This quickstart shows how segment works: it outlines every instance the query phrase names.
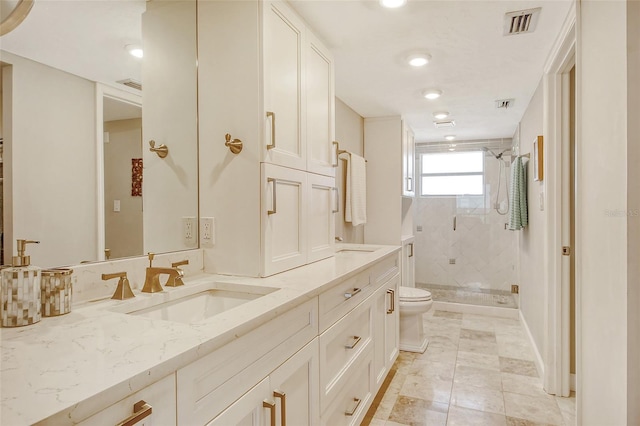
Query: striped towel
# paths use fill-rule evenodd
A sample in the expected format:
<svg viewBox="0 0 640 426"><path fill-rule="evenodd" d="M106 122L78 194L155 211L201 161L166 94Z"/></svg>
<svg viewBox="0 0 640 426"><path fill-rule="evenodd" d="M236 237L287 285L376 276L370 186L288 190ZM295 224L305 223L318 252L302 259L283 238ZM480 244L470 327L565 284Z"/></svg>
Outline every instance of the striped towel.
<svg viewBox="0 0 640 426"><path fill-rule="evenodd" d="M510 196L512 200L508 226L508 230L520 230L528 225L527 187L526 173L523 162L521 157L517 157L511 167L511 177Z"/></svg>

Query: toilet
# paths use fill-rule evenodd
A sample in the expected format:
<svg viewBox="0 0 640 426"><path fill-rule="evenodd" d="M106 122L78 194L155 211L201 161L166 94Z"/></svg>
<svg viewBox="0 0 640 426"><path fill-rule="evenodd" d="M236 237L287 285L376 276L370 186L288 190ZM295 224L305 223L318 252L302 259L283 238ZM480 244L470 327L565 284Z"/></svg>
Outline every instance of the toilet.
<svg viewBox="0 0 640 426"><path fill-rule="evenodd" d="M427 349L428 341L424 333L423 324L423 314L427 312L431 309L433 303L430 291L422 289L404 286L399 286L399 293L400 317L400 350L405 351L422 353Z"/></svg>

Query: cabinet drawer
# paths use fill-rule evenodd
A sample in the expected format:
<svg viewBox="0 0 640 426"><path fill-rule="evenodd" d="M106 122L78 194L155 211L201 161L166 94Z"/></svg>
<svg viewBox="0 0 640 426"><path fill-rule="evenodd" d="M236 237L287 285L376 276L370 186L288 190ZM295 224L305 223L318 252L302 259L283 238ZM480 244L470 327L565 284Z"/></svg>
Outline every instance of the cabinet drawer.
<svg viewBox="0 0 640 426"><path fill-rule="evenodd" d="M221 412L272 371L280 364L317 336L317 299L312 299L257 328L245 335L229 343L189 365L177 371L178 412L178 425L205 424Z"/></svg>
<svg viewBox="0 0 640 426"><path fill-rule="evenodd" d="M357 364L357 368L354 369L345 387L343 387L335 399L323 413L321 419L321 424L325 426L348 426L360 424L368 408L371 404L373 397L373 368L372 353L370 350Z"/></svg>
<svg viewBox="0 0 640 426"><path fill-rule="evenodd" d="M371 281L374 285L376 289L382 284L400 272L400 264L399 253L397 252L393 255L381 260L370 268Z"/></svg>
<svg viewBox="0 0 640 426"><path fill-rule="evenodd" d="M333 326L320 335L320 396L321 410L325 409L338 392L349 383L349 372L352 366L362 353L372 350L373 343L372 339L373 333L374 305L368 301L359 306Z"/></svg>
<svg viewBox="0 0 640 426"><path fill-rule="evenodd" d="M94 425L111 425L118 424L131 417L134 413L134 405L140 401L145 401L151 408L150 415L141 419L135 424L138 426L154 424L159 425L176 425L176 396L175 375L171 374L163 379L139 391L108 407L77 424L85 426ZM137 410L138 414L148 408Z"/></svg>
<svg viewBox="0 0 640 426"><path fill-rule="evenodd" d="M374 290L371 285L370 274L370 268L347 280L322 293L319 297L319 324L321 333L337 321L369 296Z"/></svg>

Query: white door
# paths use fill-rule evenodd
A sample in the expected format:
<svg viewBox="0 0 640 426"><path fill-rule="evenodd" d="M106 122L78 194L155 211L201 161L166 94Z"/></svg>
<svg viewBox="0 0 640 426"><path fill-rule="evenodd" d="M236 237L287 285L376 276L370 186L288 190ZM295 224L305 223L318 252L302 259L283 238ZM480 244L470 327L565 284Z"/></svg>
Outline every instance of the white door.
<svg viewBox="0 0 640 426"><path fill-rule="evenodd" d="M304 37L304 24L283 2L265 1L263 5L264 40L264 81L265 123L264 130L265 134L264 161L302 170L306 169L306 152L303 137L304 100L303 96L305 84L304 79L303 49Z"/></svg>
<svg viewBox="0 0 640 426"><path fill-rule="evenodd" d="M307 259L307 234L306 211L307 204L306 173L301 171L278 166L272 164L262 163L261 168L262 187L261 192L261 225L263 262L262 269L262 276L267 276L300 266L305 264Z"/></svg>
<svg viewBox="0 0 640 426"><path fill-rule="evenodd" d="M306 54L306 84L305 88L306 104L306 122L307 170L311 172L331 176L335 175L334 165L337 161L335 154L335 148L333 144L335 129L334 124L335 108L334 85L334 71L332 55L312 33L307 32L307 42L305 46Z"/></svg>
<svg viewBox="0 0 640 426"><path fill-rule="evenodd" d="M273 403L270 397L269 379L265 378L209 423L208 426L270 426L271 410L275 410L275 408L264 407L264 402Z"/></svg>
<svg viewBox="0 0 640 426"><path fill-rule="evenodd" d="M317 425L319 421L319 394L318 339L316 338L293 356L270 375L271 397L276 402L276 425Z"/></svg>
<svg viewBox="0 0 640 426"><path fill-rule="evenodd" d="M307 242L308 256L307 261L310 262L330 257L334 255L335 238L335 214L338 210L338 191L335 185L335 178L331 177L307 173L307 179L308 195L307 218L308 227Z"/></svg>

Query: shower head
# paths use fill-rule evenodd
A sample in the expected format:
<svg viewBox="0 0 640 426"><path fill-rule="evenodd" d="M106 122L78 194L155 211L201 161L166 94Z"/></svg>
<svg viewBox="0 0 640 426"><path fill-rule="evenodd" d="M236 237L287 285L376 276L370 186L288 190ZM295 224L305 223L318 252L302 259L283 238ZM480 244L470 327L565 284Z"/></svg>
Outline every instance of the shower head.
<svg viewBox="0 0 640 426"><path fill-rule="evenodd" d="M501 152L497 154L493 151L486 147L482 147L482 149L483 151L491 153L496 159L501 159L503 155L504 154L512 150L510 149L506 149Z"/></svg>

